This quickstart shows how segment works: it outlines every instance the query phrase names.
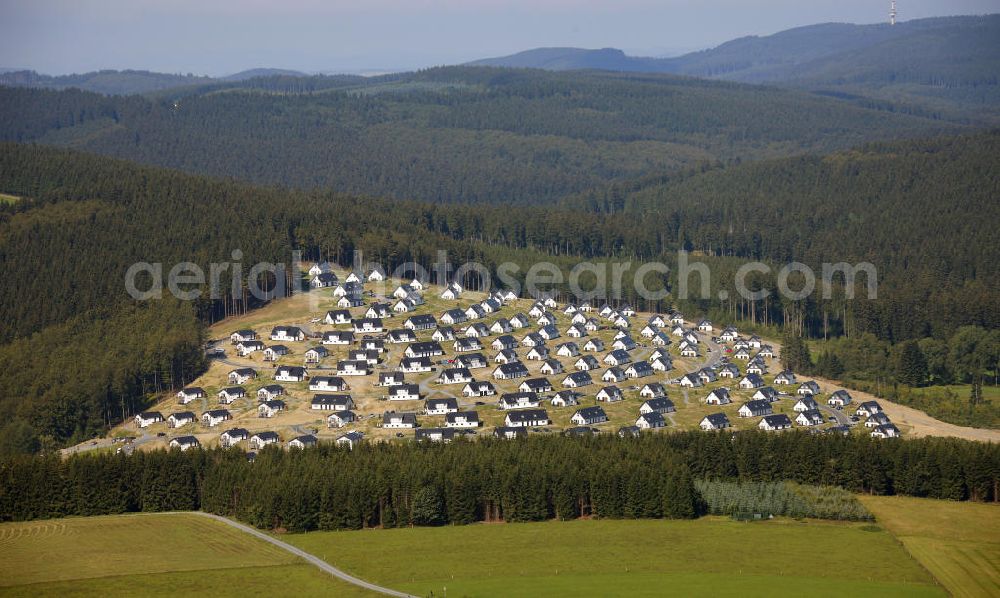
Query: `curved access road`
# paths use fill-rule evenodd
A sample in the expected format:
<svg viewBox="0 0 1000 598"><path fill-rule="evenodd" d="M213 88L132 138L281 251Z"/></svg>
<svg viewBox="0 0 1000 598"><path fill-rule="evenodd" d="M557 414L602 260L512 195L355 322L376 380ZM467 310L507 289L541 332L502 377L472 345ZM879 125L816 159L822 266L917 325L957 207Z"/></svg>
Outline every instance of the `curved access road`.
<svg viewBox="0 0 1000 598"><path fill-rule="evenodd" d="M183 512L183 514L193 514L216 520L278 547L297 556L314 565L329 574L348 583L358 586L371 591L402 598L417 598L415 596L367 582L334 567L325 561L294 546L258 530L224 517L200 511Z"/></svg>

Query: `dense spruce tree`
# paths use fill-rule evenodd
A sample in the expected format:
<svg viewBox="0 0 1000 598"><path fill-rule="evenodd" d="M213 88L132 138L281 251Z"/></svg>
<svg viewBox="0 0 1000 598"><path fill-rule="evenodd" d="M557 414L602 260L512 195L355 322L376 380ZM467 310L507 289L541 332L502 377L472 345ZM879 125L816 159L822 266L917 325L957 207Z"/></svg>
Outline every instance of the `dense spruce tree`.
<svg viewBox="0 0 1000 598"><path fill-rule="evenodd" d="M900 346L896 365L897 379L901 383L916 387L921 385L927 380L927 363L918 343L914 340L904 342Z"/></svg>

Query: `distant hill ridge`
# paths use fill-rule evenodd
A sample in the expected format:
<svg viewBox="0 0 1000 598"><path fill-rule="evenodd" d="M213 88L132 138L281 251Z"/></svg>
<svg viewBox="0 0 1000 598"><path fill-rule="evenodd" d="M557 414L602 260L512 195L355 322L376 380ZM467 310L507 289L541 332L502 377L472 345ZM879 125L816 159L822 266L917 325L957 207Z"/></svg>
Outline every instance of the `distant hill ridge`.
<svg viewBox="0 0 1000 598"><path fill-rule="evenodd" d="M752 36L735 39L710 49L671 58L633 57L617 49L539 48L507 56L475 61L473 65L561 70L601 70L671 74L713 79L793 86L840 97L855 97L910 106L912 110L936 117L962 119L993 124L1000 123L1000 23L1000 15L930 18L899 23L862 25L830 23L800 27L765 36Z"/></svg>

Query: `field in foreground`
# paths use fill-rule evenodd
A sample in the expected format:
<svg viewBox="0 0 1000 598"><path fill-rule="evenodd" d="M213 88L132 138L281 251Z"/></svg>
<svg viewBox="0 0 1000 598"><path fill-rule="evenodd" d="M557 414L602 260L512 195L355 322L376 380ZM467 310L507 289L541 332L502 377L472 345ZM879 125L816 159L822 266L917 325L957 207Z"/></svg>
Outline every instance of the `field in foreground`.
<svg viewBox="0 0 1000 598"><path fill-rule="evenodd" d="M862 501L884 527L894 534L911 554L917 559L955 596L1000 596L1000 505L963 502L955 502L903 497L862 497Z"/></svg>
<svg viewBox="0 0 1000 598"><path fill-rule="evenodd" d="M282 538L349 572L376 583L420 595L489 596L634 596L691 595L778 595L925 596L945 595L930 575L885 531L870 525L781 519L767 522L741 523L716 516L692 521L618 521L602 520L344 532L316 532Z"/></svg>
<svg viewBox="0 0 1000 598"><path fill-rule="evenodd" d="M193 515L165 515L143 514L0 524L0 596L58 595L63 596L171 596L184 595L245 596L247 588L270 595L280 595L292 589L304 596L333 595L348 597L372 594L333 578L287 552L220 523Z"/></svg>

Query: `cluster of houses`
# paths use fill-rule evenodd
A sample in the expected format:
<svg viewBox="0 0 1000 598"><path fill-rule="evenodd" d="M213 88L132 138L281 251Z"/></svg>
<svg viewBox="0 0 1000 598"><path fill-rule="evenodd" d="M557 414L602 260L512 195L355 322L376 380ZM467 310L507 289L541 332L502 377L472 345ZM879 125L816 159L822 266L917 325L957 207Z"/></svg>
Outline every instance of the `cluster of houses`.
<svg viewBox="0 0 1000 598"><path fill-rule="evenodd" d="M339 309L327 312L321 322L341 328L313 334L295 325L274 326L266 346L255 330L237 330L229 337L241 357L261 353L263 361L275 362L291 354L287 343L314 342L302 352L303 365L274 364L272 381L255 390L257 417L272 418L287 410L285 383L306 383L313 395L308 409L323 415L329 428L344 428L360 421L347 379L378 374L372 385L382 388L381 399L405 408L390 408L381 413L380 427L387 430L413 430L416 439L445 442L483 426L479 411L460 404L492 397L505 419L492 430L497 437L516 438L552 423L546 408L574 408L569 433L592 432L610 420L602 405L625 401L624 384L642 399L633 424L618 429L622 436L665 427L675 409L664 384L652 378L674 370L671 348L683 357L700 358L703 336L716 332L711 322L704 319L689 329L682 313L655 314L633 328L636 311L629 306L570 304L562 306L551 296L537 301L526 312L500 318L498 312L519 298L511 291L498 291L464 308L454 307L436 315L412 312L424 304L424 284L416 280L396 286L389 301L364 304L364 281L385 281L382 269L350 273L343 281L324 263L309 269L312 288L331 288ZM794 417L773 411L772 404L790 393L779 393L763 381L774 350L755 335L745 339L731 326L712 339L726 344L728 356L719 364L687 373L672 382L689 390L730 378L740 390L754 393L736 412L739 417L759 417L760 430L783 430L796 425L813 427L826 423L815 398L821 391L814 381L798 382L791 371L775 375L773 385L797 385ZM136 425L143 428L162 421L175 430L195 423L214 429L233 419L225 406L248 398L247 384L261 379L261 373L253 367L238 367L228 372L229 385L216 393L221 408L171 413L165 420L159 412L144 412L135 417ZM281 441L276 433L233 428L220 433L219 444L229 447L245 442L251 452ZM856 412L875 437L898 437L899 432L874 401L860 405ZM432 373L433 383L454 396L428 399L407 375ZM699 424L702 430L721 430L732 426L725 412L707 414ZM727 387L709 391L704 404L721 406L734 402ZM176 393L181 405L208 398L204 389L191 387ZM827 400L829 406L843 410L852 401L847 391L836 391ZM443 288L441 299L458 301L466 291L454 281ZM286 441L289 448L311 446L316 436L301 435ZM199 444L194 436L178 436L170 444L185 450ZM364 436L354 431L339 435L336 442L353 446ZM420 416L443 417L443 426L428 428L420 426ZM387 363L391 348L400 347L399 362ZM337 351L335 367L321 365ZM403 320L399 326L387 326L387 321L398 316ZM516 390L501 393L496 383L508 388L516 383ZM353 308L366 308L359 318L351 313ZM528 365L536 366L538 375L532 376Z"/></svg>

